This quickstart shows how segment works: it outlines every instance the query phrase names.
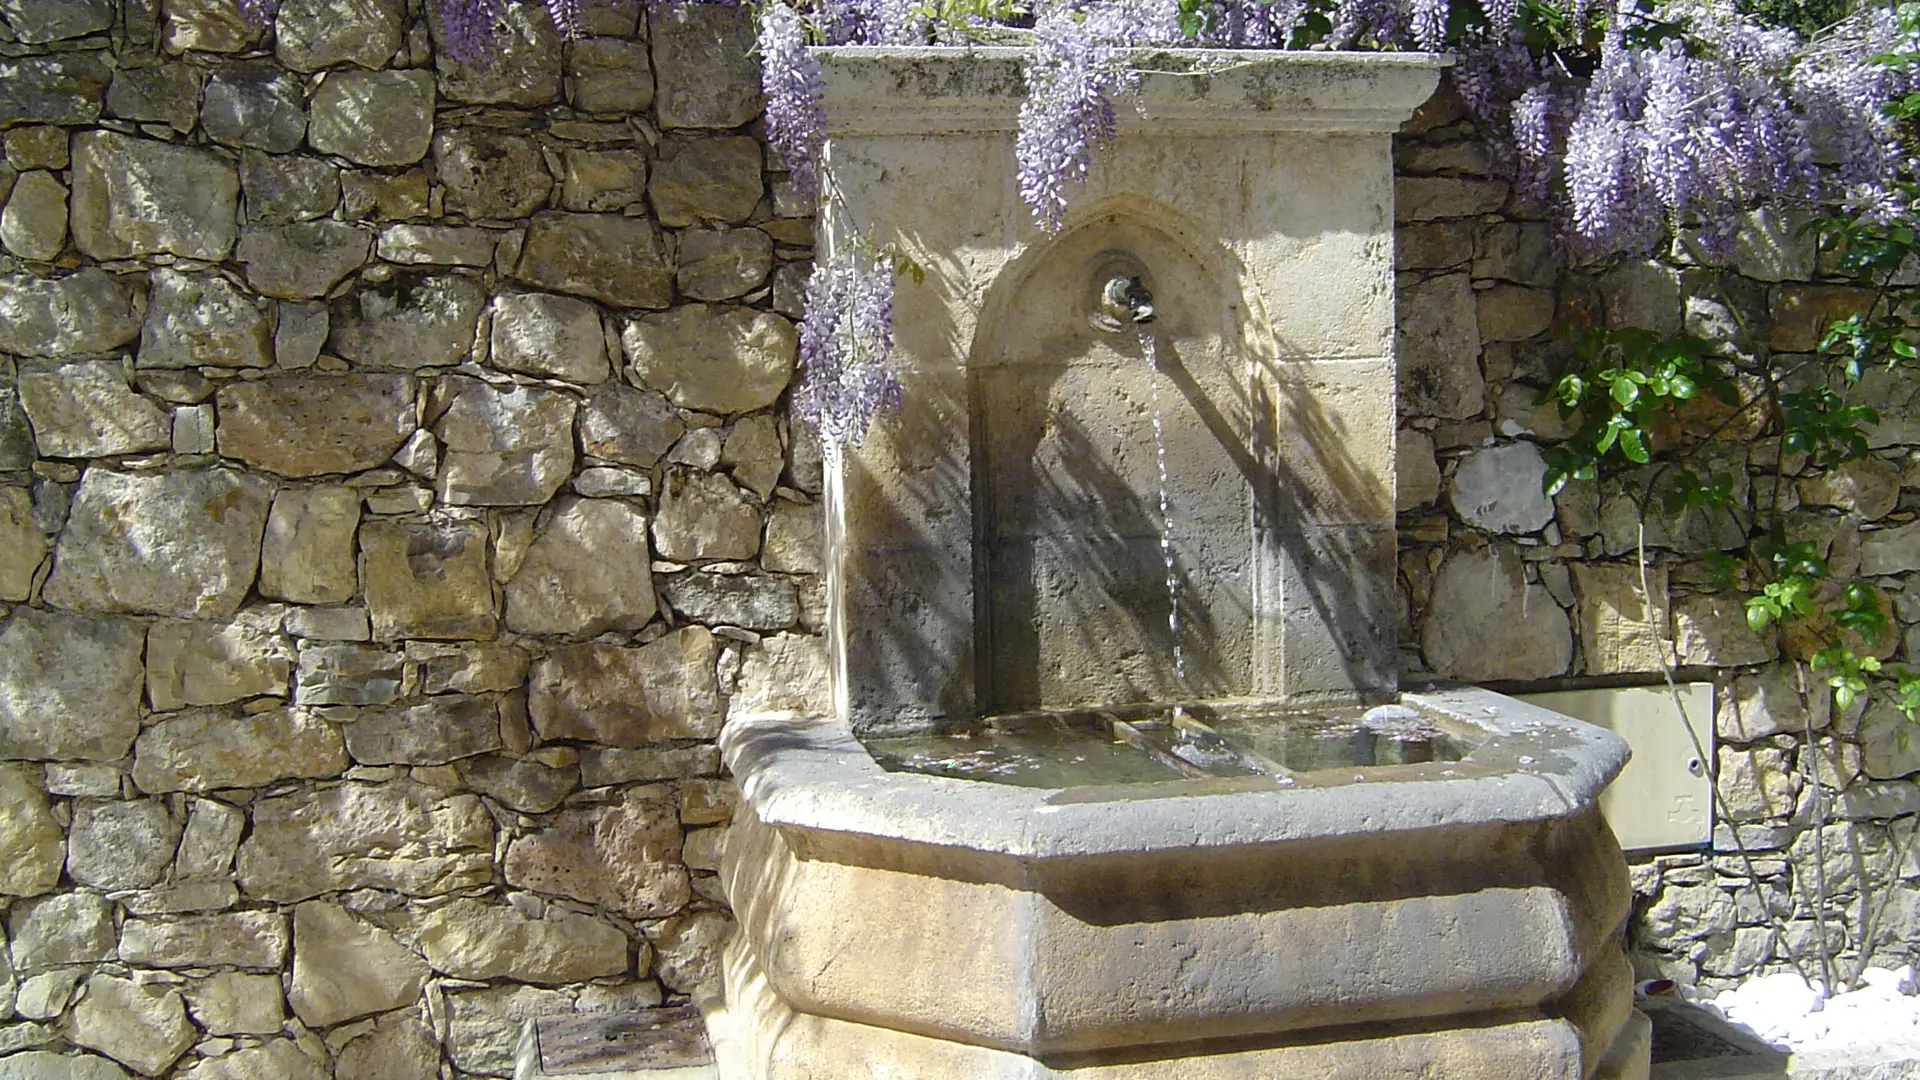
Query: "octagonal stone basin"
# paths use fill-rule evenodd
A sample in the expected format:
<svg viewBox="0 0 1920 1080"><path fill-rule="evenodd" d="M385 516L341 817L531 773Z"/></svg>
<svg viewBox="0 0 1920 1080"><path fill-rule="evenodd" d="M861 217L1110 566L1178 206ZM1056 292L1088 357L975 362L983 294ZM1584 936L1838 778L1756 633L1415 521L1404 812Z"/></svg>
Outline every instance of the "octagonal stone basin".
<svg viewBox="0 0 1920 1080"><path fill-rule="evenodd" d="M1449 688L1403 695L1402 703L1472 736L1460 760L1069 787L1031 787L884 769L842 722L778 714L731 722L721 742L745 798L723 861L722 880L742 928L730 965L751 967L780 1006L803 1018L839 1021L1042 1061L1181 1056L1180 1046L1359 1038L1548 1024L1565 1069L1535 1061L1527 1075L1592 1076L1630 1016L1630 977L1615 936L1631 901L1624 859L1595 807L1598 793L1626 761L1626 746L1610 733L1485 690Z"/></svg>

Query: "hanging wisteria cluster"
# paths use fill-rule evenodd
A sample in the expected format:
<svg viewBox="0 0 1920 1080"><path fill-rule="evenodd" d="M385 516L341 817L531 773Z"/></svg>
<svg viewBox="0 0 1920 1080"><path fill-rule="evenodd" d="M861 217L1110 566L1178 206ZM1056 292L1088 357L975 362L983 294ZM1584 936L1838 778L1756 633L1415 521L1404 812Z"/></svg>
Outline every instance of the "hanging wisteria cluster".
<svg viewBox="0 0 1920 1080"><path fill-rule="evenodd" d="M813 427L828 447L858 445L877 414L898 408L902 391L891 364L893 321L893 277L891 265L858 249L838 252L817 262L806 289L806 314L798 334L801 375L793 393L793 410Z"/></svg>
<svg viewBox="0 0 1920 1080"><path fill-rule="evenodd" d="M816 164L826 142L820 67L810 44L965 44L987 31L1019 30L1032 45L1016 147L1018 187L1040 228L1057 232L1064 224L1073 187L1086 179L1139 78L1130 58L1141 47L1181 45L1251 48L1420 49L1455 53L1452 78L1489 148L1494 167L1528 200L1557 221L1568 250L1587 255L1649 252L1678 228L1711 250L1729 246L1743 210L1793 202L1840 202L1867 214L1899 211L1908 163L1881 104L1914 89L1910 71L1872 63L1872 57L1912 47L1912 34L1884 0L1809 38L1742 13L1731 0L1031 0L787 0L765 0L757 45L764 71L767 133L803 194L816 194ZM822 263L808 292L801 410L834 439L856 440L898 387L884 372L892 270L883 260L844 255ZM495 45L504 0L428 0L442 49L458 60L483 59ZM562 36L578 34L581 0L544 0ZM270 20L279 0L240 0L252 19Z"/></svg>

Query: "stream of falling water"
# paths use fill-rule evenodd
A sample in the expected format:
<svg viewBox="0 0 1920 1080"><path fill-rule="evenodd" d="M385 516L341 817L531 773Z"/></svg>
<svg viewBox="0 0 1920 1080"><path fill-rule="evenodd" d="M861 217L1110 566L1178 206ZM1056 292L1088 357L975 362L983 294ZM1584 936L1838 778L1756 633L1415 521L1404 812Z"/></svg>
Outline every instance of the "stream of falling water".
<svg viewBox="0 0 1920 1080"><path fill-rule="evenodd" d="M1167 463L1155 338L1151 331L1141 327L1136 333L1149 368L1151 405L1158 479L1158 511L1160 519L1160 546L1165 572L1165 581L1169 605L1168 624L1172 642L1177 688L1182 695L1186 692L1187 680L1181 632L1177 574L1173 544L1173 522L1171 517Z"/></svg>

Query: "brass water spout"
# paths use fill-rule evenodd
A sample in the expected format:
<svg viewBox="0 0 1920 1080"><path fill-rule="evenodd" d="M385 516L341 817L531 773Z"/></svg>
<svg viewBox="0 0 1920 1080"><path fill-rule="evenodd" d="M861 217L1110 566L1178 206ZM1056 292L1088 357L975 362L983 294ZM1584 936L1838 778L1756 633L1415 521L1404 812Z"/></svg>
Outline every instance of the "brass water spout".
<svg viewBox="0 0 1920 1080"><path fill-rule="evenodd" d="M1108 280L1101 291L1102 305L1104 313L1122 325L1150 323L1155 317L1152 295L1137 276L1119 275Z"/></svg>

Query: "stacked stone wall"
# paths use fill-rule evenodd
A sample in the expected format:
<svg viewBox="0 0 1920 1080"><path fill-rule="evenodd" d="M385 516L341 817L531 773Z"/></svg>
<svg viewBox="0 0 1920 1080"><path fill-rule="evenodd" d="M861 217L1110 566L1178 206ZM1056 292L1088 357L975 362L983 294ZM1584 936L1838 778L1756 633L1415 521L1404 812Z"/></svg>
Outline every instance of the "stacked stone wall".
<svg viewBox="0 0 1920 1080"><path fill-rule="evenodd" d="M587 4L585 38L562 44L539 4L506 5L504 52L488 67L451 61L421 4L404 0L285 0L273 28L250 26L226 0L5 0L0 3L0 246L0 928L0 1074L10 1077L404 1080L509 1074L521 1020L681 1002L709 967L726 919L713 873L734 798L713 742L729 706L796 689L768 673L819 654L818 458L795 446L779 402L795 363L797 302L812 226L764 151L748 13L731 7Z"/></svg>
<svg viewBox="0 0 1920 1080"><path fill-rule="evenodd" d="M1715 683L1714 752L1724 812L1710 851L1633 858L1636 906L1628 937L1642 974L1718 986L1800 956L1817 971L1823 925L1828 953L1851 961L1867 949L1877 965L1905 964L1920 947L1920 849L1911 842L1920 805L1920 732L1884 699L1835 715L1821 679L1795 670L1818 646L1808 634L1749 629L1740 596L1716 586L1699 555L1741 548L1777 504L1789 541L1811 540L1838 579L1866 578L1890 597L1893 628L1872 651L1890 663L1920 659L1920 376L1874 371L1851 395L1879 410L1870 456L1826 471L1794 458L1781 462L1760 415L1696 402L1654 434L1657 449L1706 438L1705 466L1733 477L1736 508L1667 514L1658 495L1646 500L1644 590L1639 506L1655 470L1569 486L1553 501L1542 494L1543 448L1568 438L1575 426L1540 396L1572 358L1572 334L1580 325L1693 334L1748 367L1770 358L1785 372L1812 355L1828 321L1864 307L1870 296L1838 275L1794 221L1768 213L1750 214L1729 258L1714 260L1683 235L1663 258L1566 266L1545 217L1494 177L1457 99L1443 88L1398 139L1399 522L1403 680L1440 676L1522 690L1584 685L1663 684L1663 659L1682 680ZM1816 918L1817 871L1823 865L1831 904ZM1827 824L1816 830L1815 776ZM1739 389L1750 396L1760 384L1742 375Z"/></svg>
<svg viewBox="0 0 1920 1080"><path fill-rule="evenodd" d="M250 27L229 0L0 0L0 604L0 1071L9 1077L376 1078L508 1075L521 1021L684 1001L728 924L712 872L734 799L712 740L729 711L821 701L819 463L783 411L812 226L763 144L745 13L731 8L588 5L586 38L562 45L536 5L509 5L505 52L486 68L452 62L420 6L397 0L286 0L272 29ZM1811 840L1797 769L1812 755L1834 794L1827 873L1844 902L1865 881L1898 897L1877 929L1893 957L1920 933L1915 859L1893 862L1920 806L1920 747L1885 710L1807 724L1781 641L1752 632L1682 556L1744 535L1744 521L1651 523L1655 613L1640 606L1630 499L1612 490L1540 499L1538 446L1566 432L1534 399L1559 351L1550 330L1576 315L1716 336L1732 349L1806 352L1820 317L1855 298L1780 228L1725 269L1669 260L1562 271L1544 225L1492 179L1458 112L1438 104L1400 145L1402 637L1409 672L1538 687L1578 677L1650 678L1662 639L1679 641L1681 670L1722 684L1720 767L1764 888L1725 852L1642 860L1634 936L1647 966L1688 978L1731 979L1781 956L1757 904L1788 904L1791 933L1814 934L1799 878ZM1826 475L1792 467L1782 489L1835 564L1887 585L1902 627L1920 622L1917 469L1920 385L1890 378L1870 391L1885 418L1872 460ZM1721 442L1745 492L1783 475L1736 425ZM1864 931L1850 914L1834 945L1857 950Z"/></svg>

